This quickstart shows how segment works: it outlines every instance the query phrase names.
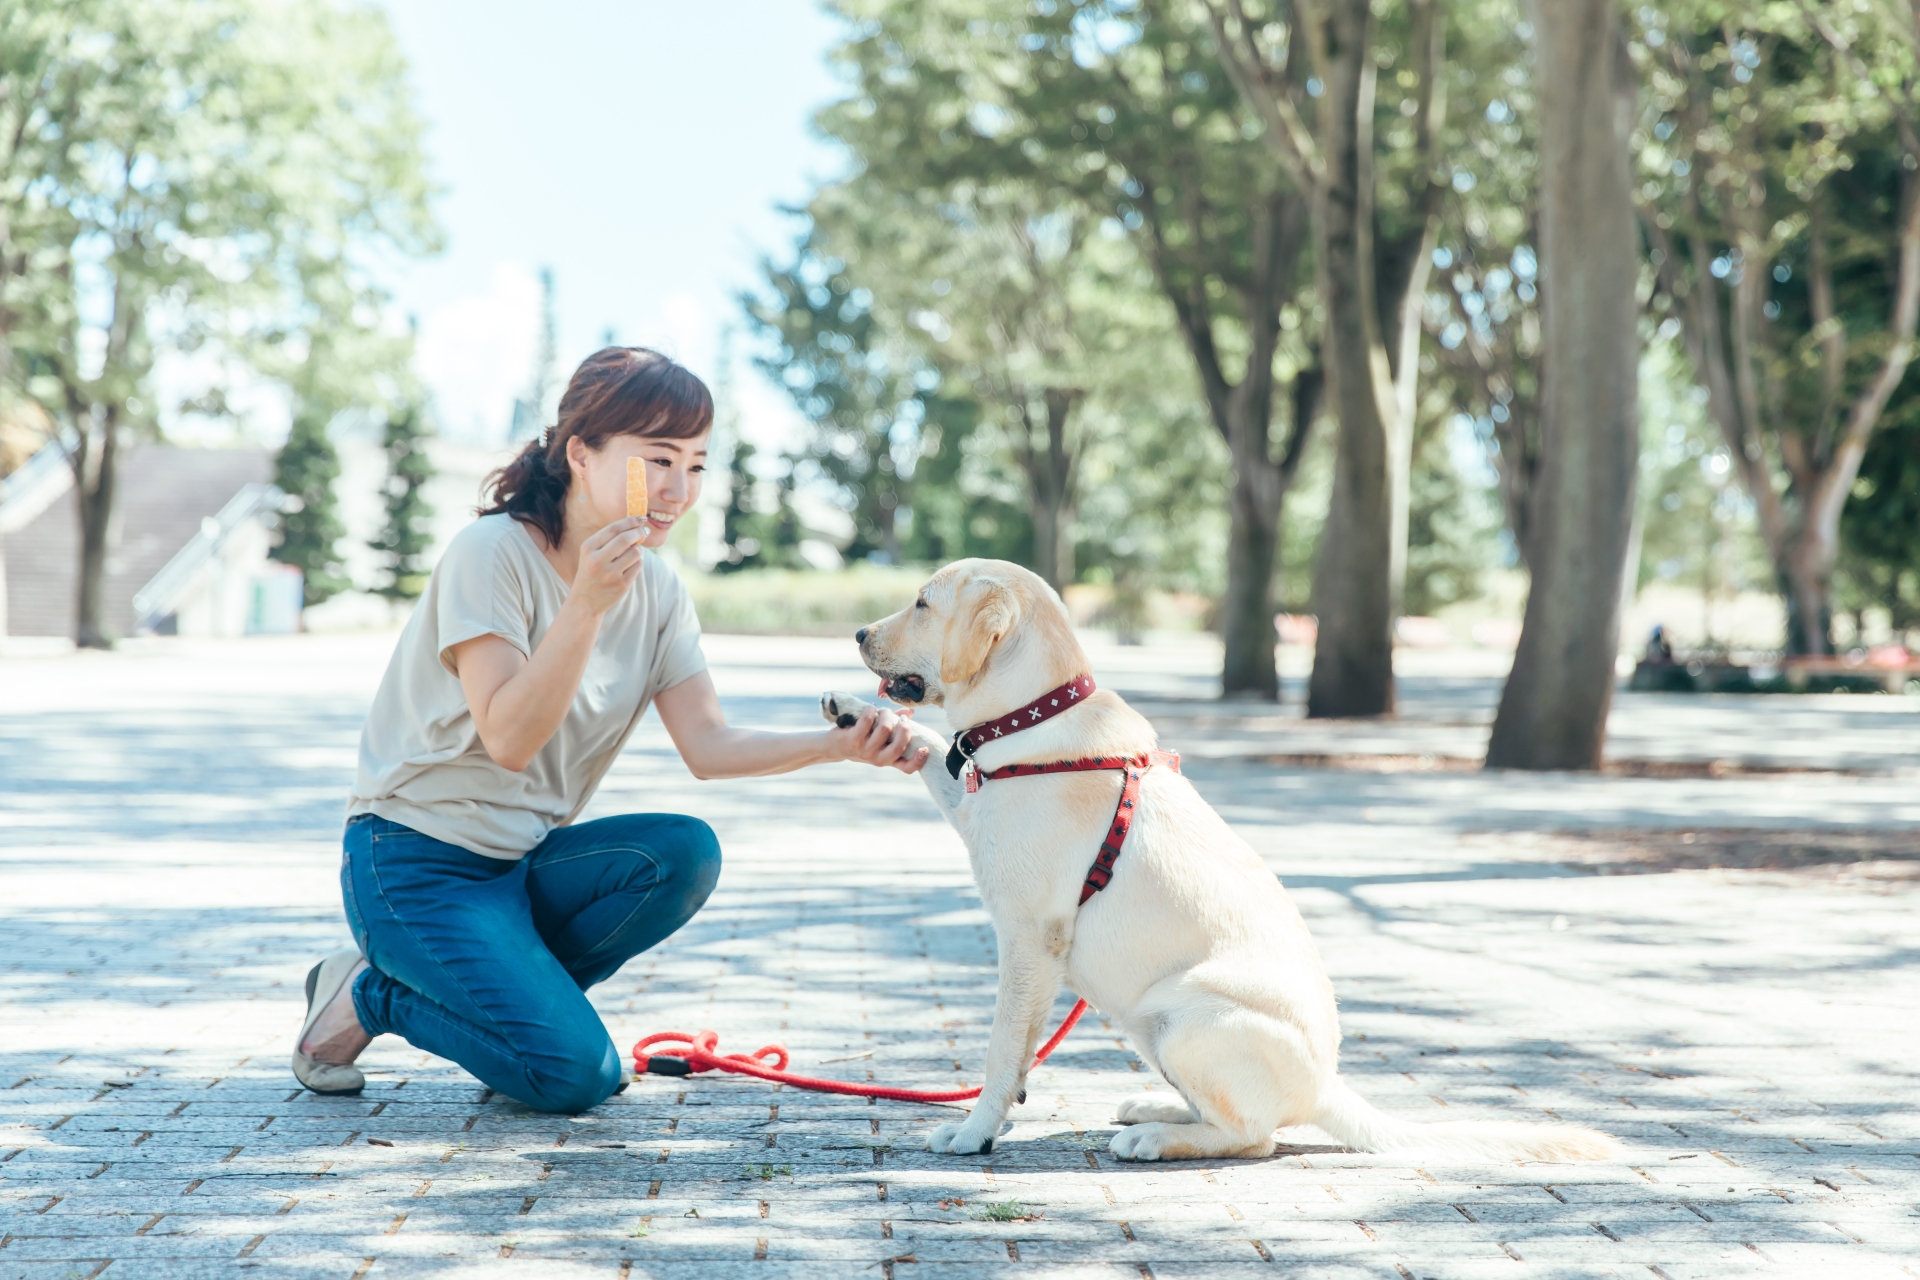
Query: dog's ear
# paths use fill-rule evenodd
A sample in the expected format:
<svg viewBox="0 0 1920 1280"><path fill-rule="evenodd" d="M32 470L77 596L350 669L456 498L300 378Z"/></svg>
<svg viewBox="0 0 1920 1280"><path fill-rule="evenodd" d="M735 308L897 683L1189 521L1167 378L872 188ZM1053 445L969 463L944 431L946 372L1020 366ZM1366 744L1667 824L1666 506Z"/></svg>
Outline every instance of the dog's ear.
<svg viewBox="0 0 1920 1280"><path fill-rule="evenodd" d="M958 607L949 628L941 658L940 678L944 684L954 684L967 680L983 667L993 647L1011 630L1019 616L1019 598L1008 583L992 577L977 577L966 583L959 593Z"/></svg>

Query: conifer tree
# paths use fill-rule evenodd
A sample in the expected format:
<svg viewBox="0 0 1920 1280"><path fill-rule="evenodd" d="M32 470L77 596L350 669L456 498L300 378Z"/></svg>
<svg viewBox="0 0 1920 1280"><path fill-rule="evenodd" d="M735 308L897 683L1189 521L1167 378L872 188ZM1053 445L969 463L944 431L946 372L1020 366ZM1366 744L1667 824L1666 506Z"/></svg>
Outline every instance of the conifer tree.
<svg viewBox="0 0 1920 1280"><path fill-rule="evenodd" d="M368 544L383 555L388 581L375 588L376 593L395 601L416 599L424 590L429 574L421 559L431 544L431 534L422 526L434 514L422 491L434 472L426 444L431 432L420 409L410 402L389 415L383 438L389 471L384 498L389 520L380 534Z"/></svg>
<svg viewBox="0 0 1920 1280"><path fill-rule="evenodd" d="M351 587L338 552L338 542L345 535L332 485L341 472L337 452L327 433L328 418L309 409L296 413L287 442L276 455L274 483L294 500L282 514L280 543L270 552L272 558L300 569L305 576L304 605L313 606Z"/></svg>

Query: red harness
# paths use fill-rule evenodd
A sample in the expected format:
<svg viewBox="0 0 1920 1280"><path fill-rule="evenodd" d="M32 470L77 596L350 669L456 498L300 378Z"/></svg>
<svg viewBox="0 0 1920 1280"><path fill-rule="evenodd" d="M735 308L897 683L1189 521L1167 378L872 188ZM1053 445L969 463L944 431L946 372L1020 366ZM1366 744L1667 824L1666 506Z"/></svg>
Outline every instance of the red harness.
<svg viewBox="0 0 1920 1280"><path fill-rule="evenodd" d="M956 734L947 765L956 778L965 769L967 792L977 792L985 781L1066 772L1121 770L1125 776L1115 816L1083 883L1078 903L1083 904L1108 885L1134 817L1143 773L1158 764L1180 772L1179 753L1156 749L1126 757L1102 757L1034 764L1013 764L985 772L970 760L977 748L988 741L1030 727L1061 713L1096 690L1091 675L1081 675L1008 715Z"/></svg>

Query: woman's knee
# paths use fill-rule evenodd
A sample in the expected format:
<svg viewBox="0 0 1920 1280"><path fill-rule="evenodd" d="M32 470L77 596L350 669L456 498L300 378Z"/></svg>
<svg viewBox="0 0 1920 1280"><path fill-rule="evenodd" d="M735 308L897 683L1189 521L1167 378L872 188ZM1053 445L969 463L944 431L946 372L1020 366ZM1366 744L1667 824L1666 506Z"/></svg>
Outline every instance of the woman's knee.
<svg viewBox="0 0 1920 1280"><path fill-rule="evenodd" d="M602 1030L597 1044L581 1043L573 1052L540 1064L529 1064L527 1074L532 1096L519 1099L539 1111L558 1114L575 1114L589 1110L603 1102L620 1087L624 1074L618 1052Z"/></svg>
<svg viewBox="0 0 1920 1280"><path fill-rule="evenodd" d="M662 914L677 921L675 928L692 918L711 896L721 872L722 854L718 839L710 826L698 818L678 814L652 817L643 844L659 865L667 894L659 904Z"/></svg>

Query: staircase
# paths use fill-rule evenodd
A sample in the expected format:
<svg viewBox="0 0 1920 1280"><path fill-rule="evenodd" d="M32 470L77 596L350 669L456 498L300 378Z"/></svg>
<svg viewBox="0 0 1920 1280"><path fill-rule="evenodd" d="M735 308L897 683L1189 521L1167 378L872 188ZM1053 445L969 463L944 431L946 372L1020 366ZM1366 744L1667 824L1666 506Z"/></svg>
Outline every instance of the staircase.
<svg viewBox="0 0 1920 1280"><path fill-rule="evenodd" d="M112 636L130 635L135 621L132 596L201 530L203 520L215 516L242 486L270 479L271 457L266 451L190 449L150 444L129 449L121 454L119 492L110 526L105 588L104 629ZM76 496L71 487L36 517L0 538L6 596L5 631L15 636L70 636L74 633L79 550Z"/></svg>

